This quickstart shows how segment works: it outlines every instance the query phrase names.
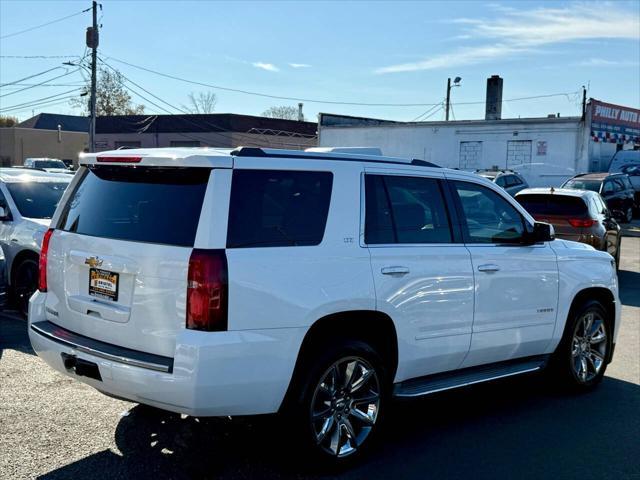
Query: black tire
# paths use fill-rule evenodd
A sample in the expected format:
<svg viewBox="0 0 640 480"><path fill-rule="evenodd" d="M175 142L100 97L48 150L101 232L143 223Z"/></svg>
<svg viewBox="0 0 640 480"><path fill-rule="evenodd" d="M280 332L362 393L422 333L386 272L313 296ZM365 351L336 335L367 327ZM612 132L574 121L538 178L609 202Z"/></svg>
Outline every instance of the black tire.
<svg viewBox="0 0 640 480"><path fill-rule="evenodd" d="M12 294L15 306L20 313L26 317L28 313L29 300L31 296L36 290L38 285L39 269L38 259L30 258L26 258L15 267L12 282Z"/></svg>
<svg viewBox="0 0 640 480"><path fill-rule="evenodd" d="M389 374L379 354L368 344L362 341L345 339L334 341L324 349L317 349L302 360L302 371L297 374L298 384L293 386L292 395L284 413L289 419L289 426L296 438L293 442L300 446L316 467L330 470L344 467L360 457L368 450L378 434L386 411L391 385ZM351 389L341 388L331 389L336 385L344 385L348 374L339 373L344 364L352 366ZM369 378L363 383L357 383L364 378ZM366 405L366 415L361 410ZM333 446L337 437L337 449ZM337 382L332 382L331 378L335 378ZM352 412L358 410L357 416Z"/></svg>
<svg viewBox="0 0 640 480"><path fill-rule="evenodd" d="M561 387L578 392L591 390L601 382L611 355L611 343L612 339L611 322L604 307L600 302L593 300L588 300L572 308L568 319L563 338L551 359L549 365L550 372ZM588 331L584 331L590 316L593 322ZM605 339L599 341L603 334Z"/></svg>

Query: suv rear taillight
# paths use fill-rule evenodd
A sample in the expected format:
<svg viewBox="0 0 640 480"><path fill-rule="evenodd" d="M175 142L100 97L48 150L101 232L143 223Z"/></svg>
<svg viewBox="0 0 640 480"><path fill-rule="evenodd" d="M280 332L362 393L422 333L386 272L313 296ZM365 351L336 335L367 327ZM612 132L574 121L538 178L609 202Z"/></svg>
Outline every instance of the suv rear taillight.
<svg viewBox="0 0 640 480"><path fill-rule="evenodd" d="M45 233L43 238L39 260L39 275L38 288L40 292L47 292L47 258L49 246L50 239L55 229L48 229Z"/></svg>
<svg viewBox="0 0 640 480"><path fill-rule="evenodd" d="M588 228L594 225L595 221L596 220L590 219L569 219L568 222L575 228Z"/></svg>
<svg viewBox="0 0 640 480"><path fill-rule="evenodd" d="M186 314L186 329L212 331L227 331L228 303L228 272L226 255L224 250L194 249L189 260Z"/></svg>

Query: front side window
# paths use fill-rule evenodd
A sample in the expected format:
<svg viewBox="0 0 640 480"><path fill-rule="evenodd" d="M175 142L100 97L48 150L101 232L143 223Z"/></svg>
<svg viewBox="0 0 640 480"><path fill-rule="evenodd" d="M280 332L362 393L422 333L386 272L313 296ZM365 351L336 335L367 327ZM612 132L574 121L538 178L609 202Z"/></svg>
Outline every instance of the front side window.
<svg viewBox="0 0 640 480"><path fill-rule="evenodd" d="M495 192L485 187L473 183L456 181L454 187L459 197L466 226L466 243L519 243L525 233L523 219L519 212L505 199Z"/></svg>
<svg viewBox="0 0 640 480"><path fill-rule="evenodd" d="M102 166L89 166L66 205L58 227L69 232L105 238L180 246L193 247L204 197L211 170L207 168L181 168Z"/></svg>
<svg viewBox="0 0 640 480"><path fill-rule="evenodd" d="M367 175L365 179L366 212L365 219L365 244L427 244L452 242L451 230L447 212L439 183L436 179L416 177Z"/></svg>
<svg viewBox="0 0 640 480"><path fill-rule="evenodd" d="M68 182L11 182L6 185L15 203L18 210L23 217L31 218L50 219L53 215L58 204L62 196L68 185Z"/></svg>
<svg viewBox="0 0 640 480"><path fill-rule="evenodd" d="M333 178L333 174L329 172L257 170L237 170L233 173L227 237L227 248L299 246L311 246L320 244L323 238L330 204Z"/></svg>

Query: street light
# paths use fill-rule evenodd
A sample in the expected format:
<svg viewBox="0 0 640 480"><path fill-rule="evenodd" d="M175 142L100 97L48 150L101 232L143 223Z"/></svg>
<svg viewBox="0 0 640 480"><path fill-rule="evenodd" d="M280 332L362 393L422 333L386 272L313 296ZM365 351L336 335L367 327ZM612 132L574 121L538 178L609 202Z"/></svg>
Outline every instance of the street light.
<svg viewBox="0 0 640 480"><path fill-rule="evenodd" d="M462 78L458 76L457 75L454 79L454 83L452 86L451 82L451 78L448 78L447 83L446 106L446 121L449 121L450 102L450 98L451 88L454 87L459 87L461 82Z"/></svg>

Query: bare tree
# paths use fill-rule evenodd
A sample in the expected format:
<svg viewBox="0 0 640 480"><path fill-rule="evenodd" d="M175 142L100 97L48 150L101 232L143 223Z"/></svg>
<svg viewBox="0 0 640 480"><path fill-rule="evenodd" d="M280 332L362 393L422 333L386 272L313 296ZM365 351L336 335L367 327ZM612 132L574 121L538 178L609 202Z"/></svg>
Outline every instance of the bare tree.
<svg viewBox="0 0 640 480"><path fill-rule="evenodd" d="M273 106L263 112L262 115L264 117L284 119L291 120L298 120L298 108L291 106Z"/></svg>
<svg viewBox="0 0 640 480"><path fill-rule="evenodd" d="M189 101L187 105L183 105L183 108L193 114L208 114L214 112L217 101L217 97L215 93L211 92L200 92L196 94L192 92L188 96Z"/></svg>
<svg viewBox="0 0 640 480"><path fill-rule="evenodd" d="M124 77L116 70L109 69L102 67L99 71L97 83L96 100L96 115L101 116L126 115L143 114L145 109L144 105L138 105L134 104L126 88ZM72 107L81 109L85 114L89 115L88 95L71 99L70 103ZM87 92L91 88L87 85Z"/></svg>

